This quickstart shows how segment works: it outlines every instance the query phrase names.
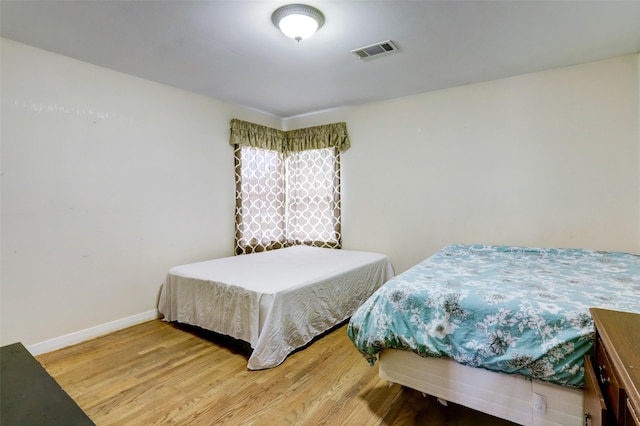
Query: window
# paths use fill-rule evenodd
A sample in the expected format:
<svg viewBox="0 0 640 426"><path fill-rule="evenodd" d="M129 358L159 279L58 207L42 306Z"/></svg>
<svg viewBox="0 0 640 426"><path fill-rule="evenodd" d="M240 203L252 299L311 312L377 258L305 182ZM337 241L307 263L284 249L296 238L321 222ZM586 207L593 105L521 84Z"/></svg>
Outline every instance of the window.
<svg viewBox="0 0 640 426"><path fill-rule="evenodd" d="M309 137L309 129L314 136L320 131L333 136L325 139L336 140L335 131L327 133L327 128L335 125L321 126L289 132L282 132L249 123L232 120L232 133L231 142L235 148L236 188L236 223L235 254L244 254L302 244L333 248L341 248L340 175L340 146L348 148L348 138L341 145L333 146L329 143L308 143L319 140ZM265 143L255 143L261 131L266 131ZM346 126L341 122L337 133L346 135ZM244 136L252 145L238 143Z"/></svg>

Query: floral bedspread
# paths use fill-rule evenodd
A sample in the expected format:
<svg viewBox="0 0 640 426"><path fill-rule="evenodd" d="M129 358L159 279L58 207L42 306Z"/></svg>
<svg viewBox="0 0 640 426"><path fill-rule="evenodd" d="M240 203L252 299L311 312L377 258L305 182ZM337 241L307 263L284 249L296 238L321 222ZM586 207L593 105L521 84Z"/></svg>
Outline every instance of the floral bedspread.
<svg viewBox="0 0 640 426"><path fill-rule="evenodd" d="M381 349L390 348L412 351L424 357L448 357L464 365L517 374L571 387L582 387L584 379L583 358L593 347L593 323L588 308L596 307L640 313L640 255L618 252L605 252L580 249L541 249L518 247L475 245L453 245L445 248L431 257L392 279L372 295L353 315L348 326L348 334L355 346L373 366Z"/></svg>

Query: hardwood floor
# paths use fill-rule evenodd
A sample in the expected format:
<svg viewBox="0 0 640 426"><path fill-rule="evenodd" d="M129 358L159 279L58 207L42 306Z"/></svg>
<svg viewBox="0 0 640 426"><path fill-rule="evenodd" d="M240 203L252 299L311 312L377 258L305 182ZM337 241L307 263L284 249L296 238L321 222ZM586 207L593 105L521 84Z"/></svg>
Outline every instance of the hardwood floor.
<svg viewBox="0 0 640 426"><path fill-rule="evenodd" d="M379 378L377 367L370 367L348 339L345 324L312 343L308 347L289 356L282 365L269 370L251 371L246 369L247 355L226 339L199 329L177 327L159 320L154 320L67 348L35 357L97 425L348 425L513 425L508 422L453 404L445 407L436 402L434 398L397 385L389 386Z"/></svg>

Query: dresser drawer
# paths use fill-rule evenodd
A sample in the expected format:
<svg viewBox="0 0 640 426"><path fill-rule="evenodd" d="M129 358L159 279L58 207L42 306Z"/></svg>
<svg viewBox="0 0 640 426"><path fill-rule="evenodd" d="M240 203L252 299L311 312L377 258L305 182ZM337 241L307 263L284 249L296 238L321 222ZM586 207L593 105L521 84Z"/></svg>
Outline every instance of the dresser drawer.
<svg viewBox="0 0 640 426"><path fill-rule="evenodd" d="M607 424L607 418L608 414L606 404L601 391L597 376L594 370L593 365L589 356L585 354L584 369L584 399L583 403L585 420L585 426L603 426Z"/></svg>
<svg viewBox="0 0 640 426"><path fill-rule="evenodd" d="M625 426L640 426L640 413L636 412L629 398L627 398L625 420Z"/></svg>
<svg viewBox="0 0 640 426"><path fill-rule="evenodd" d="M609 402L613 415L616 420L620 419L621 413L623 413L625 401L624 391L622 390L618 381L614 373L613 365L599 336L596 343L595 366L595 373L599 384L605 399Z"/></svg>

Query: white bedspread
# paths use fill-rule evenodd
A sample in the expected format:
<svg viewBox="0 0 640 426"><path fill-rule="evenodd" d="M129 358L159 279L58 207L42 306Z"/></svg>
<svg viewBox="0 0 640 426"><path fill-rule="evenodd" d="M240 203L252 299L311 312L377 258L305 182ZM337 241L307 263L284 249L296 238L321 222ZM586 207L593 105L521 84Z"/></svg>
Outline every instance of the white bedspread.
<svg viewBox="0 0 640 426"><path fill-rule="evenodd" d="M283 362L288 354L349 317L372 293L393 276L393 269L387 256L378 253L299 246L265 252L218 259L175 267L170 270L160 296L159 310L164 316L164 321L176 321L197 326L246 341L253 349L247 368L254 370L274 367Z"/></svg>

